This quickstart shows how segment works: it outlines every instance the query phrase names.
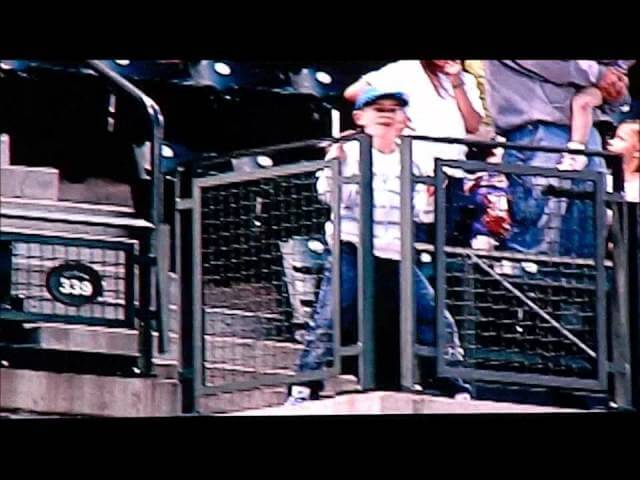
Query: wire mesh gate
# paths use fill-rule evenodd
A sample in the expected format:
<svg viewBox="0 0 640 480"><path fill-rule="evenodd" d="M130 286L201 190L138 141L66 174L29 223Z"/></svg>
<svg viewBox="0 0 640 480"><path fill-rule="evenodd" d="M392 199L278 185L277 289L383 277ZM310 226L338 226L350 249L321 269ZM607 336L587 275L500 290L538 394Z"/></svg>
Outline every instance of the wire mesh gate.
<svg viewBox="0 0 640 480"><path fill-rule="evenodd" d="M462 378L466 380L511 383L605 392L609 386L609 374L629 362L622 359L628 351L628 333L626 280L619 276L625 261L620 254L629 242L618 227L626 207L616 196L605 193L605 176L594 171L562 172L552 169L468 161L436 160L435 178L411 175L411 140L405 138L403 148L403 186L405 193L419 181L436 187L436 236L429 242L417 242L407 200L403 206L403 283L406 294L402 304L403 387L410 390L419 377L417 365L420 358L437 357L437 376ZM502 176L509 189L509 203L524 200L517 186L527 182L540 192L544 208L538 226L541 233L539 250L524 251L509 243L507 235L489 249L468 243L473 234L482 233L477 203L464 189L470 183L474 189L483 186L476 179L491 177ZM437 340L436 350L417 344L415 332L415 304L411 271L414 265L420 266L435 286L437 309ZM447 316L454 319L464 354L463 358L451 358L445 350ZM607 259L607 206L612 210L612 252ZM627 373L616 379L616 388L628 384L630 377ZM611 328L620 332L619 338L610 338ZM523 228L510 237L528 234ZM450 143L454 139L434 139ZM532 150L536 147L520 146Z"/></svg>
<svg viewBox="0 0 640 480"><path fill-rule="evenodd" d="M358 357L367 332L361 329L359 338L340 339L340 311L328 297L340 298L340 269L333 269L330 282L324 286L332 291L323 301L331 311L332 325L325 329L316 330L313 345L308 340L308 325L313 322L321 285L331 265L340 265L340 247L329 249L325 234L325 224L331 217L330 205L319 200L315 187L319 171L339 169L338 162L318 161L303 162L271 168L238 169L233 173L199 177L183 172L179 182L176 223L179 250L183 252L179 275L183 282L183 304L193 311L183 311L185 380L187 384L184 411L224 412L283 403L288 385L322 381L335 377L341 372L341 356ZM332 237L340 239L339 212L334 219L337 225ZM359 176L343 182L359 182ZM340 179L333 200L339 195ZM312 141L309 146L317 146L319 141ZM281 145L270 150L289 148Z"/></svg>

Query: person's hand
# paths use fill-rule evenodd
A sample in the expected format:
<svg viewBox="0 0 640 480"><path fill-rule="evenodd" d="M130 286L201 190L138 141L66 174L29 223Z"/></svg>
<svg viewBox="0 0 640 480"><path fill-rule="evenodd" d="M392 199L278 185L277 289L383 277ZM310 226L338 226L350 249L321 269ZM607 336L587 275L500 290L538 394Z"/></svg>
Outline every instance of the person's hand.
<svg viewBox="0 0 640 480"><path fill-rule="evenodd" d="M497 147L492 149L490 154L486 160L486 163L491 164L498 164L502 163L502 159L504 155L505 151L505 149L501 147Z"/></svg>
<svg viewBox="0 0 640 480"><path fill-rule="evenodd" d="M341 132L338 137L339 138L343 138L358 133L358 130L352 129Z"/></svg>
<svg viewBox="0 0 640 480"><path fill-rule="evenodd" d="M508 198L505 194L496 189L490 189L492 190L481 195L481 200L486 210L482 220L488 232L495 237L500 238L506 238L511 230L511 219L509 211Z"/></svg>
<svg viewBox="0 0 640 480"><path fill-rule="evenodd" d="M511 230L511 219L508 212L500 211L492 211L485 214L483 218L487 230L494 236L498 238L506 238Z"/></svg>
<svg viewBox="0 0 640 480"><path fill-rule="evenodd" d="M605 71L597 86L597 87L601 92L605 102L614 102L623 98L627 92L628 82L628 77L620 71L612 67L608 67Z"/></svg>
<svg viewBox="0 0 640 480"><path fill-rule="evenodd" d="M342 159L346 158L346 156L343 148L342 143L338 142L331 145L327 150L325 157L328 160L337 158Z"/></svg>
<svg viewBox="0 0 640 480"><path fill-rule="evenodd" d="M344 151L342 142L337 142L332 144L327 148L327 152L325 158L330 159L337 158L342 159L347 158ZM342 138L358 133L358 131L351 129L352 130L347 130L340 133L338 138Z"/></svg>
<svg viewBox="0 0 640 480"><path fill-rule="evenodd" d="M442 71L447 75L451 77L455 77L459 76L462 70L462 63L458 60L447 61L442 68Z"/></svg>

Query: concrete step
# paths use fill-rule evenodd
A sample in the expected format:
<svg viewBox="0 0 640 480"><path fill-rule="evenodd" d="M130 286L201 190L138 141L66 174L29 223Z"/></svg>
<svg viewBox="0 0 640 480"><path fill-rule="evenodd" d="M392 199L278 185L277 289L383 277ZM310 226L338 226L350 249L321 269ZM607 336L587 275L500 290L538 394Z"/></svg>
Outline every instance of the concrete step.
<svg viewBox="0 0 640 480"><path fill-rule="evenodd" d="M236 366L263 369L294 369L297 363L301 353L304 349L303 345L296 343L260 340L232 337L223 337L207 335L204 337L205 361L215 363L228 363Z"/></svg>
<svg viewBox="0 0 640 480"><path fill-rule="evenodd" d="M286 399L287 387L265 387L263 388L237 392L221 393L217 395L199 397L196 407L199 412L205 414L217 414L243 411L281 405Z"/></svg>
<svg viewBox="0 0 640 480"><path fill-rule="evenodd" d="M29 219L15 218L2 215L2 211L0 208L0 222L2 223L3 231L48 236L67 237L72 238L102 240L112 241L123 240L129 240L131 230L125 226L105 226L85 225L78 223L67 223L56 220L46 220L46 218Z"/></svg>
<svg viewBox="0 0 640 480"><path fill-rule="evenodd" d="M2 187L0 191L0 214L4 231L28 232L64 235L75 235L81 238L92 238L106 240L112 238L128 238L132 230L138 228L149 228L150 224L136 217L131 205L99 204L84 201L79 197L74 201L63 200L58 202L57 189L59 185L55 184L56 196L51 196L49 187L39 186L29 196L19 195L14 191L21 185L19 179L15 179L16 172L39 172L45 176L54 176L57 183L57 169L36 169L29 167L9 166L3 167L3 172L8 169L9 174L2 173ZM93 195L101 194L105 191L109 191L112 187L99 184L83 184L72 187L82 189Z"/></svg>
<svg viewBox="0 0 640 480"><path fill-rule="evenodd" d="M320 398L332 398L340 394L358 392L362 391L357 377L350 375L340 375L333 377L331 377L324 382L324 389L320 394Z"/></svg>
<svg viewBox="0 0 640 480"><path fill-rule="evenodd" d="M306 402L295 406L279 406L275 408L262 408L253 410L235 411L234 415L248 415L252 416L273 415L352 415L363 414L367 415L376 414L426 414L430 413L441 414L482 413L564 413L581 411L554 407L473 400L465 401L457 401L453 399L406 393L386 392L370 392L340 396L332 399Z"/></svg>
<svg viewBox="0 0 640 480"><path fill-rule="evenodd" d="M45 212L78 214L117 217L122 218L131 217L135 217L135 211L131 208L117 205L101 204L95 204L77 201L69 201L60 199L56 200L28 198L5 197L1 191L0 198L3 208L35 210Z"/></svg>
<svg viewBox="0 0 640 480"><path fill-rule="evenodd" d="M59 188L59 173L57 169L44 167L30 167L18 165L4 165L0 167L0 191L3 197L18 197L35 199L54 200L58 200Z"/></svg>
<svg viewBox="0 0 640 480"><path fill-rule="evenodd" d="M157 358L153 359L154 370L154 374L157 379L178 379L180 368L179 364L177 360L168 360Z"/></svg>
<svg viewBox="0 0 640 480"><path fill-rule="evenodd" d="M205 307L204 312L204 333L208 335L213 335L221 337L232 337L254 339L261 339L273 332L275 325L283 324L284 320L282 316L274 313L266 313L254 312L224 308L217 308Z"/></svg>
<svg viewBox="0 0 640 480"><path fill-rule="evenodd" d="M0 214L3 231L11 232L30 233L44 235L67 236L75 238L103 240L126 239L130 238L132 230L150 227L147 222L135 218L114 216L107 214L98 215L94 214L79 214L64 212L55 212L44 210L31 210L24 208L9 208L0 204Z"/></svg>
<svg viewBox="0 0 640 480"><path fill-rule="evenodd" d="M248 411L270 407L281 407L286 400L288 384L274 386L266 386L243 391L226 392L200 398L198 402L198 408L201 413L213 414ZM342 375L328 379L325 383L325 390L320 398L331 398L340 393L350 393L360 391L356 378L352 376Z"/></svg>
<svg viewBox="0 0 640 480"><path fill-rule="evenodd" d="M204 367L205 383L210 386L219 386L245 382L265 380L270 376L283 375L290 377L292 381L295 376L295 371L291 369L268 369L244 367L227 363L215 363L205 362Z"/></svg>
<svg viewBox="0 0 640 480"><path fill-rule="evenodd" d="M135 329L113 328L55 323L28 323L23 326L28 332L32 344L44 349L71 351L80 351L98 353L107 353L137 356L139 351L138 344L138 333Z"/></svg>
<svg viewBox="0 0 640 480"><path fill-rule="evenodd" d="M175 380L144 378L128 378L56 373L5 368L0 370L0 409L23 410L34 412L117 417L142 417L179 415L181 411L181 392L179 382Z"/></svg>
<svg viewBox="0 0 640 480"><path fill-rule="evenodd" d="M49 323L28 323L24 325L29 343L43 349L127 355L135 356L139 355L139 335L137 330L91 326L75 324ZM169 331L169 351L162 356L162 360L178 360L180 352L180 335ZM154 356L158 356L157 351L158 333L152 332Z"/></svg>
<svg viewBox="0 0 640 480"><path fill-rule="evenodd" d="M83 415L76 415L56 414L33 412L24 410L16 409L0 411L0 419L6 418L9 419L48 419L57 418L55 419L64 418L90 418L89 416Z"/></svg>
<svg viewBox="0 0 640 480"><path fill-rule="evenodd" d="M59 187L59 198L64 200L76 202L121 206L125 208L132 209L133 203L131 188L129 185L111 180L99 178L88 178L80 183L73 183L62 180Z"/></svg>

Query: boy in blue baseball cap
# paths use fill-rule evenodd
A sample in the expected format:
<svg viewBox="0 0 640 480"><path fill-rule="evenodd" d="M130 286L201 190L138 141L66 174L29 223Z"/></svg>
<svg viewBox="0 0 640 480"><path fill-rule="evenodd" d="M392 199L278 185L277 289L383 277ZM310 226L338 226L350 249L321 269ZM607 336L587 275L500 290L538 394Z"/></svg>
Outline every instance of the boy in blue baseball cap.
<svg viewBox="0 0 640 480"><path fill-rule="evenodd" d="M372 138L373 210L373 248L375 269L376 381L377 388L399 390L399 300L400 296L399 269L401 254L400 197L400 137L408 122L408 117L405 110L409 102L405 93L367 88L356 99L353 115L355 123ZM341 190L340 214L341 224L341 338L344 345L354 344L357 340L357 261L360 205L359 186L355 184L343 184ZM304 350L299 360L298 371L307 372L321 369L333 359L331 283L332 271L331 258L328 254L313 320L307 331ZM418 268L414 268L416 307L416 339L420 345L435 346L435 292ZM359 171L359 142L353 141L332 146L327 155L327 159L340 159L342 176L358 175ZM426 185L417 183L413 191L414 220L419 223L434 223L434 191ZM446 357L451 360L462 360L463 352L459 342L457 329L452 317L446 312L445 319L448 337L442 348ZM434 388L449 396L461 399L470 397L471 388L460 380L452 378L439 378L433 382ZM306 384L292 386L287 404L293 405L318 397L323 386L321 382L311 382ZM327 168L317 173L317 193L323 202L330 204L333 186L331 169ZM432 159L424 156L414 156L413 174L424 176L433 174ZM435 378L433 365L422 365L424 384ZM326 240L331 248L334 228L332 218L325 226ZM343 366L344 373L357 374L357 367L346 356Z"/></svg>

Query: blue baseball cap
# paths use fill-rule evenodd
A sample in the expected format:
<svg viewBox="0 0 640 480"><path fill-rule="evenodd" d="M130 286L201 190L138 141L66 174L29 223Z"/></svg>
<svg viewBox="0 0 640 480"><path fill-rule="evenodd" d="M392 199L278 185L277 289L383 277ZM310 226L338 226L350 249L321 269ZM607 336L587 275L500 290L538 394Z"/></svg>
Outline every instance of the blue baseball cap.
<svg viewBox="0 0 640 480"><path fill-rule="evenodd" d="M371 104L380 99L391 99L395 100L404 107L408 106L409 102L407 95L402 92L396 91L384 91L373 87L369 87L362 92L358 97L355 103L355 110L359 110Z"/></svg>

